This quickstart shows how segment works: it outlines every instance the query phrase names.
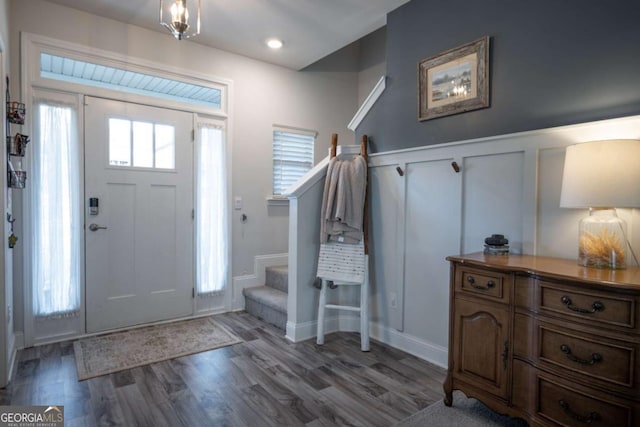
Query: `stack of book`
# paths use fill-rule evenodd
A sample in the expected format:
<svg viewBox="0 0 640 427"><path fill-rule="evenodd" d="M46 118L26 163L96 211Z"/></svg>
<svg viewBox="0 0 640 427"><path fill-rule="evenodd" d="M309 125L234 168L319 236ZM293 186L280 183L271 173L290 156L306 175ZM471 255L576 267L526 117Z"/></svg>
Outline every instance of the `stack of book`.
<svg viewBox="0 0 640 427"><path fill-rule="evenodd" d="M505 238L504 235L498 234L494 234L489 237L485 238L484 253L492 255L509 255L509 250L508 239Z"/></svg>

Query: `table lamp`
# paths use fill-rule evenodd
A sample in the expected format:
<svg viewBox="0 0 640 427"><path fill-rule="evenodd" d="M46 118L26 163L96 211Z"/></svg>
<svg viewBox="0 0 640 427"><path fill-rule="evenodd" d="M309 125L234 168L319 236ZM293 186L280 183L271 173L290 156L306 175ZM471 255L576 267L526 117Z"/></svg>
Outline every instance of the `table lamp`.
<svg viewBox="0 0 640 427"><path fill-rule="evenodd" d="M579 265L607 269L621 269L627 266L627 248L628 244L625 221L617 216L616 208L633 208L640 207L640 140L624 139L626 140L606 140L581 143L567 147L563 174L560 206L564 208L589 208L589 216L579 222Z"/></svg>

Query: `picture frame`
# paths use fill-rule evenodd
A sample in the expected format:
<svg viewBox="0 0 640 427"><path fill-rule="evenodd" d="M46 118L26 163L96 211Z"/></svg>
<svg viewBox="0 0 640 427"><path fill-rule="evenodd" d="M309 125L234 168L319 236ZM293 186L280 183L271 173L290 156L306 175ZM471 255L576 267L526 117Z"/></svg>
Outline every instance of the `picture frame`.
<svg viewBox="0 0 640 427"><path fill-rule="evenodd" d="M490 39L488 35L467 44L449 50L432 57L421 60L418 64L418 121L423 121L489 107L489 49Z"/></svg>

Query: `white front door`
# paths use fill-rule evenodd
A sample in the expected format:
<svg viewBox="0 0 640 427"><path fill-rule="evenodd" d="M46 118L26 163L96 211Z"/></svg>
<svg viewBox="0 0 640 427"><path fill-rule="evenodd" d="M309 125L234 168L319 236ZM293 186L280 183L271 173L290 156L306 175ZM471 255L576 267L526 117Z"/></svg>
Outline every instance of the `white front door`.
<svg viewBox="0 0 640 427"><path fill-rule="evenodd" d="M85 97L85 195L86 311L87 333L191 315L193 311L193 148L192 137L193 119L190 113L91 97ZM92 200L98 204L92 213Z"/></svg>

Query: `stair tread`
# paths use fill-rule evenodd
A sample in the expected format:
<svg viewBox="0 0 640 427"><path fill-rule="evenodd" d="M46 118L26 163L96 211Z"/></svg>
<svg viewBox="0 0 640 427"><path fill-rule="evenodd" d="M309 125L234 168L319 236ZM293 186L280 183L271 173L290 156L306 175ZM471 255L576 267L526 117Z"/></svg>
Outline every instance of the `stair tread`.
<svg viewBox="0 0 640 427"><path fill-rule="evenodd" d="M287 311L287 304L288 294L284 292L265 285L266 286L260 286L243 289L243 294L245 298L249 298L254 300L281 312L286 313Z"/></svg>

